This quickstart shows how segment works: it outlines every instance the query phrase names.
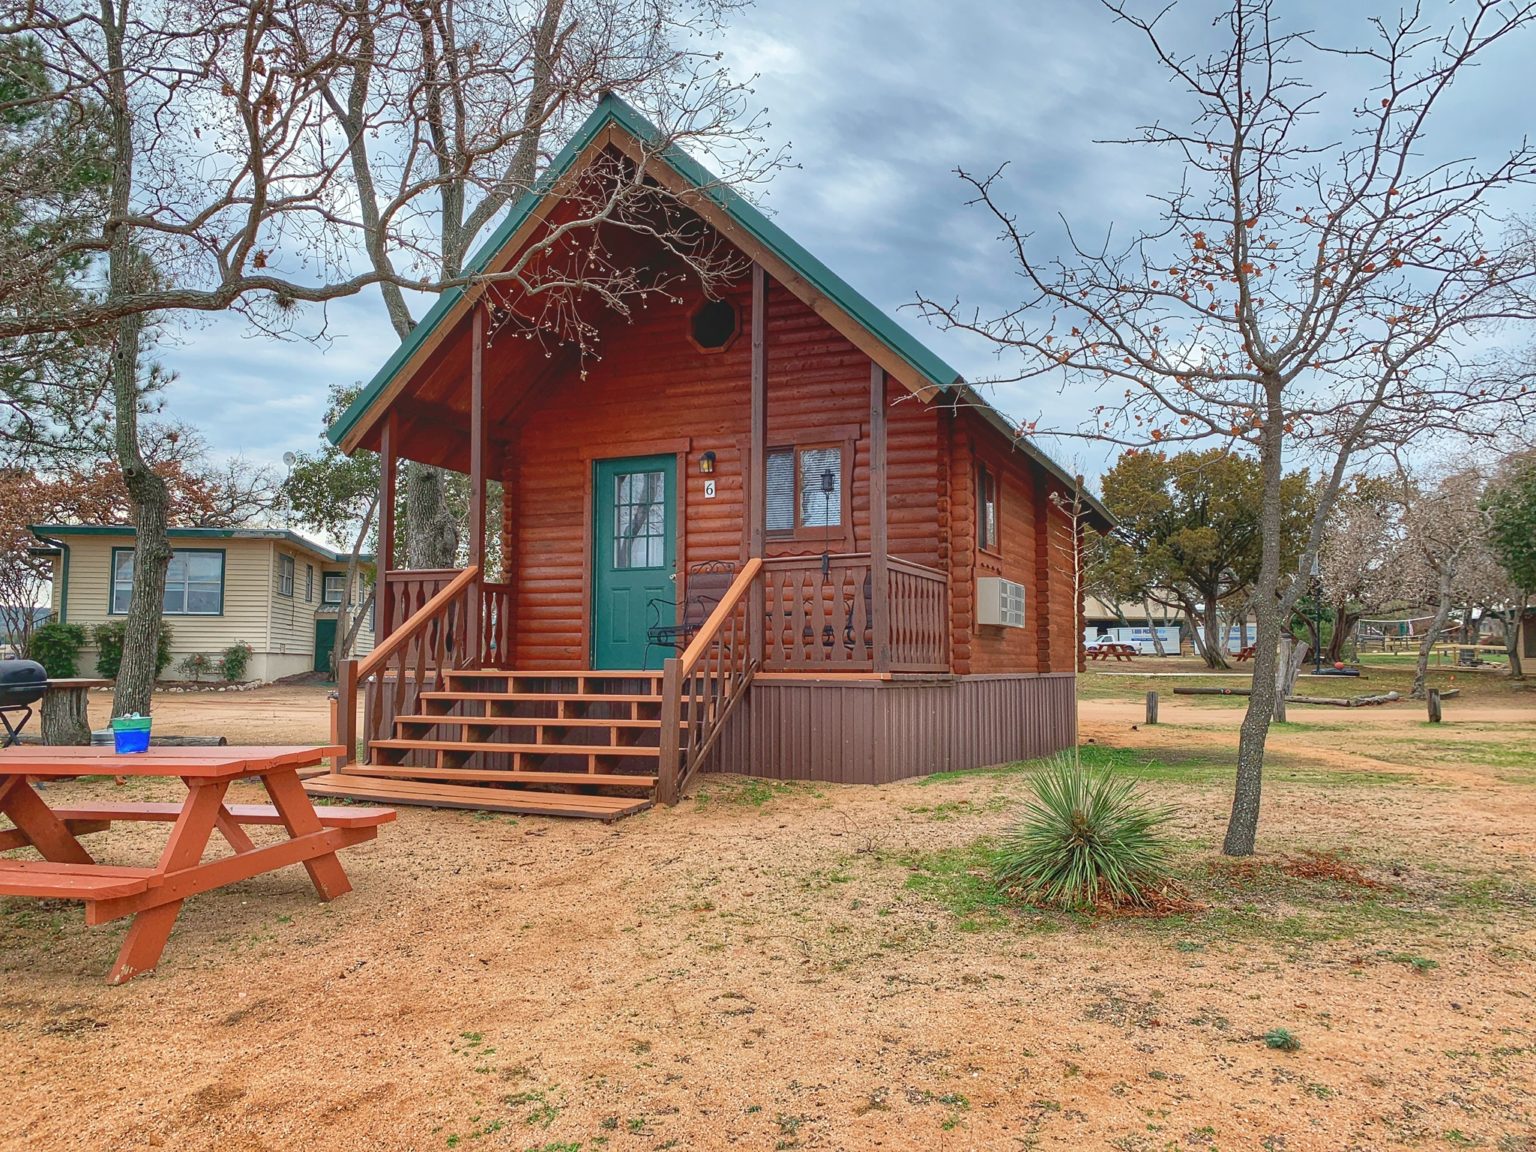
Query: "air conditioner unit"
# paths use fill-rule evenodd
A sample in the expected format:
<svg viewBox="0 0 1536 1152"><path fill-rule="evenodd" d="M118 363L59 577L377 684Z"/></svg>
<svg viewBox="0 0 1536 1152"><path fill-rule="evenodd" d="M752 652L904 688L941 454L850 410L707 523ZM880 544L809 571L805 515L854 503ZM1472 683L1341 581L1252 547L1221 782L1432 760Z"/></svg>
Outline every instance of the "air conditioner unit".
<svg viewBox="0 0 1536 1152"><path fill-rule="evenodd" d="M982 577L977 579L977 624L1021 628L1025 626L1025 588L1022 584L998 577Z"/></svg>

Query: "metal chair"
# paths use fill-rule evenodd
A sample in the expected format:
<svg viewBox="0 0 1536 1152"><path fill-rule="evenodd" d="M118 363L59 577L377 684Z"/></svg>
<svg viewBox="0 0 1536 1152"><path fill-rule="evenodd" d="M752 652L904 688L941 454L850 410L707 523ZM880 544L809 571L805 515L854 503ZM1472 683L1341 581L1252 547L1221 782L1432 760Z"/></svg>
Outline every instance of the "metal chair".
<svg viewBox="0 0 1536 1152"><path fill-rule="evenodd" d="M650 650L655 647L677 650L685 649L723 598L734 581L738 566L734 561L712 560L697 563L686 568L686 583L682 600L655 598L648 602L650 621L647 631L647 643L642 663L642 670L649 670Z"/></svg>

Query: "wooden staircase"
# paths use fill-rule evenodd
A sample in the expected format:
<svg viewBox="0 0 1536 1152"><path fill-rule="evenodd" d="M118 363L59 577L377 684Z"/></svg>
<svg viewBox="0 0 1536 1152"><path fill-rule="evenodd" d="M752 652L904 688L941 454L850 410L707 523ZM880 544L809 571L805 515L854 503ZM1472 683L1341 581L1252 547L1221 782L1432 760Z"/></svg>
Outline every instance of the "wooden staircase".
<svg viewBox="0 0 1536 1152"><path fill-rule="evenodd" d="M366 761L307 781L305 787L312 795L373 800L385 803L594 818L609 821L646 809L655 802L661 744L662 672L589 672L459 669L442 672L443 687L419 692L383 729L388 734L368 740Z"/></svg>

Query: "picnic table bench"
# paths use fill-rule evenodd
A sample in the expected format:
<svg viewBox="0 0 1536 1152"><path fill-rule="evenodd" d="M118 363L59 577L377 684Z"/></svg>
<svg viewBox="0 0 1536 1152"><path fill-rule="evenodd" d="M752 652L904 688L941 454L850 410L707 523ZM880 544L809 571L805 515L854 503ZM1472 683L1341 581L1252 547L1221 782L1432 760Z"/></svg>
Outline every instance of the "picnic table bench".
<svg viewBox="0 0 1536 1152"><path fill-rule="evenodd" d="M83 901L90 926L132 915L133 921L107 979L116 985L156 967L184 898L302 862L322 901L336 898L351 888L335 852L375 837L379 826L396 818L392 808L316 808L301 786L298 771L342 750L329 747L164 748L124 757L102 747L11 748L0 751L0 811L15 827L0 832L0 851L31 847L44 857L40 860L0 858L0 895ZM28 778L59 778L93 774L179 777L189 789L185 803L111 803L50 807ZM164 822L172 825L166 846L154 867L124 867L96 862L78 837L104 831L117 821ZM259 778L272 805L225 804L225 796L232 781ZM245 830L246 825L281 825L288 837L258 847ZM229 844L234 854L203 862L203 855L216 829Z"/></svg>
<svg viewBox="0 0 1536 1152"><path fill-rule="evenodd" d="M1246 645L1237 654L1235 659L1239 662L1244 662L1253 659L1256 651L1256 645Z"/></svg>
<svg viewBox="0 0 1536 1152"><path fill-rule="evenodd" d="M1137 649L1135 645L1128 643L1113 642L1091 646L1087 649L1090 659L1097 661L1106 660L1112 657L1116 660L1131 661L1137 653Z"/></svg>

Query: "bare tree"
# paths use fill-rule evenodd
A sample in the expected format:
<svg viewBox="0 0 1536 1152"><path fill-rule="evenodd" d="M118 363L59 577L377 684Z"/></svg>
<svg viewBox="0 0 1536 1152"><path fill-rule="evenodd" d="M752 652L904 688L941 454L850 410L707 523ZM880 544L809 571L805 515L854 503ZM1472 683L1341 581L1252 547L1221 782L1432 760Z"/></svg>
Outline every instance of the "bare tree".
<svg viewBox="0 0 1536 1152"><path fill-rule="evenodd" d="M1402 598L1402 589L1394 571L1404 503L1401 483L1381 477L1355 476L1338 495L1319 546L1318 561L1320 586L1333 614L1333 630L1323 658L1331 664L1342 659L1346 642L1363 615Z"/></svg>
<svg viewBox="0 0 1536 1152"><path fill-rule="evenodd" d="M1501 241L1495 209L1501 191L1536 179L1536 148L1523 141L1489 162L1449 158L1430 136L1455 79L1507 41L1524 43L1536 4L1475 0L1457 25L1440 33L1413 7L1371 20L1372 37L1362 47L1332 48L1308 32L1282 29L1275 0L1234 0L1217 20L1221 48L1199 56L1182 47L1177 4L1147 10L1126 0L1103 0L1107 12L1134 31L1192 104L1186 127L1159 121L1127 141L1172 153L1183 169L1181 186L1159 198L1161 224L1126 241L1085 242L1069 226L1065 256L1044 255L1002 201L1001 172L963 178L998 223L1027 295L1018 306L990 320L950 302L919 298L927 316L1024 354L1020 378L1046 377L1101 391L1102 401L1081 433L1125 444L1217 441L1254 454L1262 468L1262 554L1252 596L1258 639L1251 698L1240 730L1234 803L1222 851L1246 856L1255 846L1280 631L1310 579L1310 568L1344 478L1368 460L1428 433L1483 434L1496 413L1533 402L1526 379L1512 379L1473 342L1491 324L1532 318L1533 266L1526 249ZM1307 458L1320 481L1306 546L1293 571L1282 566L1282 482L1286 459ZM1320 134L1329 97L1302 79L1309 67L1338 69L1350 78L1350 135L1333 143Z"/></svg>
<svg viewBox="0 0 1536 1152"><path fill-rule="evenodd" d="M1402 538L1393 555L1394 578L1404 593L1434 606L1434 616L1420 643L1411 695L1420 699L1424 695L1428 664L1434 645L1442 639L1453 608L1477 597L1468 587L1468 578L1476 574L1478 553L1486 553L1487 512L1483 504L1485 477L1475 469L1464 469L1446 474L1430 485L1411 488L1404 501Z"/></svg>
<svg viewBox="0 0 1536 1152"><path fill-rule="evenodd" d="M533 188L548 144L562 143L599 95L609 90L635 98L663 121L664 148L685 144L718 155L732 148L729 183L756 180L777 161L751 147L754 124L742 119L744 91L728 79L714 55L701 53L689 42L711 29L739 0L525 0L493 4L478 0L334 0L314 5L293 52L326 72L319 90L344 134L348 165L360 199L357 226L394 330L402 341L418 323L396 272L403 265L449 285L464 274L472 245L509 206ZM541 301L537 308L502 312L504 321L519 315L541 334L588 345L597 332L574 312L575 297L587 290L622 314L644 295L666 287L653 274L611 259L596 241L599 224L645 231L686 257L705 278L718 273L716 248L677 219L662 220L655 188L644 181L640 166L611 162L604 179L565 188L561 224L498 272L502 295ZM412 461L404 470L406 564L414 568L449 567L457 561L459 525L442 470Z"/></svg>
<svg viewBox="0 0 1536 1152"><path fill-rule="evenodd" d="M568 300L583 293L621 310L667 282L605 257L596 236L602 225L628 226L658 236L703 272L714 268L714 245L643 175L644 163L619 159L599 181L579 183L564 215L512 267L466 272L462 257L472 239L533 181L552 116L542 109L537 66L532 87L519 96L501 62L519 58L505 6L378 0L359 9L304 0L96 0L0 0L0 33L35 41L44 78L18 97L0 93L0 119L26 105L86 103L98 110L109 170L98 219L0 269L0 340L47 332L108 331L113 440L137 527L134 581L115 708L148 711L166 564L168 495L140 443L139 416L153 374L145 359L144 331L155 315L234 309L269 331L290 331L302 313L297 305L349 296L370 285L428 292L489 280L503 286L506 319L526 319L551 340L583 339L589 334ZM667 149L683 138L737 149L727 180L765 167L738 115L743 94L721 74L678 77L659 68L637 82L677 111L653 149ZM575 4L591 21L556 25L566 46L603 36L603 27L630 4ZM84 262L100 270L97 290L72 296L40 291ZM335 87L361 65L388 70L392 84L349 90L338 108ZM449 220L449 258L427 239L437 220ZM472 10L478 22L463 40L443 34ZM378 163L356 164L360 143L377 140ZM386 198L373 179L382 166L399 177ZM663 21L671 9L636 3Z"/></svg>

